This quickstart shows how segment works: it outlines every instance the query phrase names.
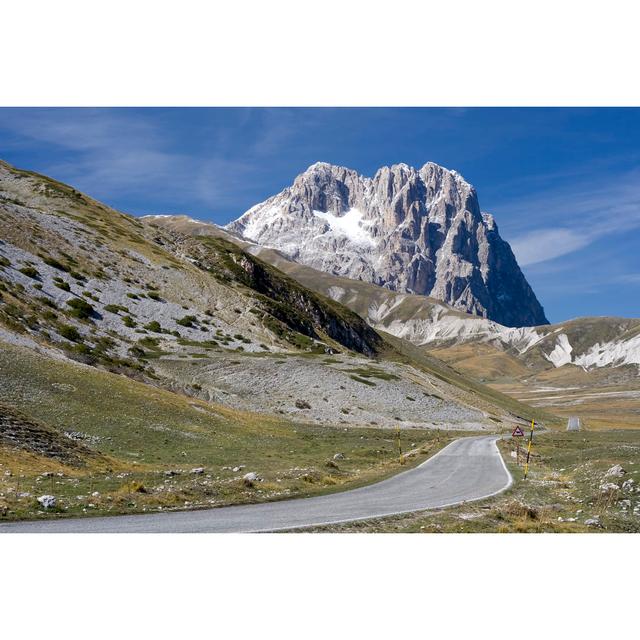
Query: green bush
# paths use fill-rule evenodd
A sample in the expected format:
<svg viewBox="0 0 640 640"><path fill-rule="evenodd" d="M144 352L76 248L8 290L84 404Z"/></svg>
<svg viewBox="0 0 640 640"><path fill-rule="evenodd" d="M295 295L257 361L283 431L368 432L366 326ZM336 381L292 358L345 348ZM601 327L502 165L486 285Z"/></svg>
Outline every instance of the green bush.
<svg viewBox="0 0 640 640"><path fill-rule="evenodd" d="M180 319L175 319L176 323L179 325L187 327L193 327L193 323L198 321L197 320L196 316L191 315L187 315Z"/></svg>
<svg viewBox="0 0 640 640"><path fill-rule="evenodd" d="M136 327L136 323L131 316L124 316L123 318L123 322L125 326L131 328Z"/></svg>
<svg viewBox="0 0 640 640"><path fill-rule="evenodd" d="M32 266L27 266L20 268L19 271L26 276L31 278L34 279L36 278L40 275L38 271Z"/></svg>
<svg viewBox="0 0 640 640"><path fill-rule="evenodd" d="M139 341L138 341L140 345L150 348L154 348L158 346L159 344L159 340L158 338L150 337L151 336L140 339Z"/></svg>
<svg viewBox="0 0 640 640"><path fill-rule="evenodd" d="M158 321L154 320L145 325L144 326L145 329L153 332L160 333L162 332L162 328Z"/></svg>
<svg viewBox="0 0 640 640"><path fill-rule="evenodd" d="M74 298L74 299L67 301L67 305L71 308L70 315L79 319L86 319L92 316L95 311L92 305L85 300L80 298Z"/></svg>
<svg viewBox="0 0 640 640"><path fill-rule="evenodd" d="M146 353L143 349L137 346L133 346L128 349L128 353L132 356L137 358L140 359L145 357Z"/></svg>
<svg viewBox="0 0 640 640"><path fill-rule="evenodd" d="M80 334L74 326L68 325L63 324L58 327L58 331L59 335L66 339L75 342L77 342L82 339Z"/></svg>
<svg viewBox="0 0 640 640"><path fill-rule="evenodd" d="M122 310L126 310L125 308L120 306L121 305L113 304L109 304L105 305L104 310L110 313L117 314Z"/></svg>
<svg viewBox="0 0 640 640"><path fill-rule="evenodd" d="M57 306L55 302L51 299L44 296L40 296L35 299L44 305L55 309Z"/></svg>
<svg viewBox="0 0 640 640"><path fill-rule="evenodd" d="M54 258L49 256L41 256L45 264L61 271L68 272L69 268Z"/></svg>
<svg viewBox="0 0 640 640"><path fill-rule="evenodd" d="M67 292L71 291L70 285L66 282L62 280L54 282L55 286Z"/></svg>

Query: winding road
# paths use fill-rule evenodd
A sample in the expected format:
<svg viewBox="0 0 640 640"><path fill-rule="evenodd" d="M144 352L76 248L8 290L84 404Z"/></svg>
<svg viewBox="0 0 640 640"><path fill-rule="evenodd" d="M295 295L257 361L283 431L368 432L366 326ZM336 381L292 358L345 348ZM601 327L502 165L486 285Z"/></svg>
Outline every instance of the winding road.
<svg viewBox="0 0 640 640"><path fill-rule="evenodd" d="M0 533L18 532L51 533L160 533L203 532L265 532L368 519L443 507L490 497L511 486L512 478L497 448L497 436L464 437L454 441L420 465L377 483L356 489L315 497L258 504L233 506L202 510L137 515L46 520L0 524Z"/></svg>

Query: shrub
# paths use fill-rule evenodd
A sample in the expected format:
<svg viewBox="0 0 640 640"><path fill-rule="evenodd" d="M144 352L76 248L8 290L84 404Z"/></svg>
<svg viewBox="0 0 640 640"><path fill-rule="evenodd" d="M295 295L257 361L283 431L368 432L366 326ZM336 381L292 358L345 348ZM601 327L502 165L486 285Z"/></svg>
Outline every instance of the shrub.
<svg viewBox="0 0 640 640"><path fill-rule="evenodd" d="M187 327L193 327L193 322L197 322L197 318L195 316L191 315L187 315L180 319L175 319L176 323L179 325Z"/></svg>
<svg viewBox="0 0 640 640"><path fill-rule="evenodd" d="M120 313L118 312L123 308L119 305L115 304L107 304L109 305L105 305L104 310L110 313L116 314Z"/></svg>
<svg viewBox="0 0 640 640"><path fill-rule="evenodd" d="M32 266L27 266L20 268L19 271L26 276L31 278L34 279L38 277L39 276L39 272Z"/></svg>
<svg viewBox="0 0 640 640"><path fill-rule="evenodd" d="M49 256L41 256L45 264L61 271L68 272L69 268L54 258Z"/></svg>
<svg viewBox="0 0 640 640"><path fill-rule="evenodd" d="M139 296L133 293L128 292L126 295L128 298L136 300L139 299Z"/></svg>
<svg viewBox="0 0 640 640"><path fill-rule="evenodd" d="M81 336L74 326L68 325L62 325L58 326L58 331L59 335L66 339L74 342L78 342L81 338Z"/></svg>
<svg viewBox="0 0 640 640"><path fill-rule="evenodd" d="M150 337L151 336L140 339L139 341L138 341L140 345L150 348L154 348L158 346L159 344L159 340L158 338Z"/></svg>
<svg viewBox="0 0 640 640"><path fill-rule="evenodd" d="M44 296L40 296L35 299L44 305L55 309L57 306L55 302L51 299Z"/></svg>
<svg viewBox="0 0 640 640"><path fill-rule="evenodd" d="M7 267L11 266L11 262L6 258L4 256L0 256L0 267Z"/></svg>
<svg viewBox="0 0 640 640"><path fill-rule="evenodd" d="M162 332L162 328L158 321L154 320L145 325L144 326L145 329L153 332L160 333Z"/></svg>
<svg viewBox="0 0 640 640"><path fill-rule="evenodd" d="M137 346L133 346L128 349L128 353L132 356L137 358L140 359L145 357L146 353L143 349Z"/></svg>
<svg viewBox="0 0 640 640"><path fill-rule="evenodd" d="M61 280L59 281L54 282L55 286L65 291L69 292L71 291L70 286L67 282Z"/></svg>
<svg viewBox="0 0 640 640"><path fill-rule="evenodd" d="M123 322L125 326L131 328L136 327L136 323L131 316L124 316L123 318Z"/></svg>
<svg viewBox="0 0 640 640"><path fill-rule="evenodd" d="M162 301L162 299L159 294L155 291L150 291L147 293L147 297L156 301Z"/></svg>
<svg viewBox="0 0 640 640"><path fill-rule="evenodd" d="M86 319L93 315L95 311L92 305L85 300L80 298L74 298L74 299L67 301L67 305L71 308L70 315L79 319Z"/></svg>

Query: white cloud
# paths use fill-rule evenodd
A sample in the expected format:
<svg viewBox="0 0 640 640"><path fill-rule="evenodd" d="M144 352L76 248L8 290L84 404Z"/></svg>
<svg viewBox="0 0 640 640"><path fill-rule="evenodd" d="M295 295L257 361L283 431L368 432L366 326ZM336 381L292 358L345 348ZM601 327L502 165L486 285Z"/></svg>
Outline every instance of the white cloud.
<svg viewBox="0 0 640 640"><path fill-rule="evenodd" d="M292 133L280 125L277 119L268 113L258 114L262 119L259 134L241 151L233 144L238 132L252 115L250 110L239 110L233 125L223 128L224 136L219 135L220 128L202 132L203 136L212 135L210 150L188 153L175 151L175 141L162 126L162 120L150 118L133 111L121 109L11 109L0 111L0 127L18 136L18 145L39 148L45 143L69 152L55 155L66 159L45 163L38 170L69 183L99 199L112 200L115 194L133 196L139 200L146 195L151 202L161 199L171 208L171 203L194 200L216 209L233 208L234 199L246 194L260 184L262 164L261 158ZM233 218L243 211L232 211Z"/></svg>
<svg viewBox="0 0 640 640"><path fill-rule="evenodd" d="M537 194L531 198L522 197L512 203L505 203L495 210L502 234L510 243L520 265L525 266L552 260L583 248L604 237L627 233L640 228L640 173L636 170L614 178L608 178L603 175L601 180L591 180L588 184L583 180L571 182L570 186ZM507 224L500 224L503 216Z"/></svg>
<svg viewBox="0 0 640 640"><path fill-rule="evenodd" d="M510 244L520 266L525 266L547 261L575 251L588 245L591 241L590 236L568 229L543 229L527 233L514 239Z"/></svg>

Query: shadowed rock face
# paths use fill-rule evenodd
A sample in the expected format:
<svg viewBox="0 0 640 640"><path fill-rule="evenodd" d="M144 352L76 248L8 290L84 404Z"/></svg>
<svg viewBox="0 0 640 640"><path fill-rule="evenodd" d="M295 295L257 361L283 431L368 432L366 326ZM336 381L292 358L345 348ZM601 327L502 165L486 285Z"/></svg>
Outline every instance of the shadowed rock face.
<svg viewBox="0 0 640 640"><path fill-rule="evenodd" d="M456 172L428 162L419 170L403 164L380 168L373 178L365 178L353 170L318 162L296 178L292 186L252 208L226 228L259 244L276 248L291 259L329 273L370 282L398 291L432 296L461 310L491 319L507 326L530 326L548 323L543 310L523 275L507 242L501 239L493 217L480 211L475 189Z"/></svg>

